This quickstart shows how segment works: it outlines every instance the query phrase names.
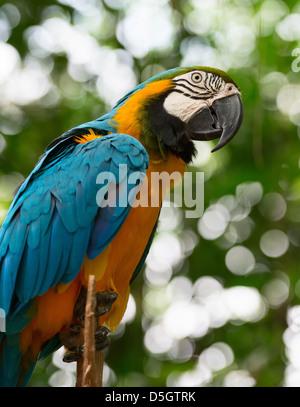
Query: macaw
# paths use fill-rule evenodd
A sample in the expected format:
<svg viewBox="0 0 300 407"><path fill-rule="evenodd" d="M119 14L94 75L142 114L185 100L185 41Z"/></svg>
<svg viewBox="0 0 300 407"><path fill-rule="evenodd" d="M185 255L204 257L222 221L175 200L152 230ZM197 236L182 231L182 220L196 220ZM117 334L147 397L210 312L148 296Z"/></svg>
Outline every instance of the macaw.
<svg viewBox="0 0 300 407"><path fill-rule="evenodd" d="M213 151L220 149L232 139L239 129L243 118L243 107L240 90L230 76L221 70L207 67L194 66L172 69L157 75L138 86L122 98L110 112L99 118L69 130L50 144L31 173L19 188L0 230L0 307L6 316L6 332L0 332L0 385L5 386L23 386L28 383L38 359L50 354L63 344L72 344L77 336L78 321L84 317L82 306L89 276L95 274L98 311L97 315L103 338L119 324L125 311L129 295L130 285L142 267L154 237L163 198L168 191L159 191L159 206L147 206L121 205L118 198L116 205L101 205L107 198L110 182L100 189L97 180L98 174L110 173L115 179L117 197L135 199L145 176L149 179L152 172L183 173L197 152L192 140L219 140ZM124 186L124 179L139 173L134 183ZM148 181L147 194L157 193ZM80 350L71 347L66 359Z"/></svg>

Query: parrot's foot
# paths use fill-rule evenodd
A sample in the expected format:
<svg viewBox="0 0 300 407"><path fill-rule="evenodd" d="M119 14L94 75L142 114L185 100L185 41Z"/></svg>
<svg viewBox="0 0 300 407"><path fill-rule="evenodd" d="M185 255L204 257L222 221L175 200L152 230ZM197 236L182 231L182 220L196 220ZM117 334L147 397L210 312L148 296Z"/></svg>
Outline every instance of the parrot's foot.
<svg viewBox="0 0 300 407"><path fill-rule="evenodd" d="M110 331L107 327L103 326L100 326L97 330L95 334L95 349L98 350L102 350L106 348L110 343L110 339L109 339L108 335ZM69 346L67 351L63 357L63 361L67 363L70 363L76 361L81 358L83 357L84 345L76 345L71 347L70 348ZM70 344L70 341L68 340L68 344ZM62 341L62 336L61 339ZM78 341L78 336L77 339Z"/></svg>
<svg viewBox="0 0 300 407"><path fill-rule="evenodd" d="M77 361L83 357L83 353L82 352L78 352L69 350L64 354L62 361L63 359L63 362L68 363L76 362Z"/></svg>
<svg viewBox="0 0 300 407"><path fill-rule="evenodd" d="M117 300L118 294L114 292L100 292L100 291L95 294L96 300L95 318L101 316L107 313L111 310L113 303ZM85 315L85 308L87 295L87 291L85 287L83 287L79 295L74 308L74 314L76 317L77 321L84 321Z"/></svg>
<svg viewBox="0 0 300 407"><path fill-rule="evenodd" d="M71 325L70 325L69 329L63 330L59 333L59 337L61 342L64 346L68 348L72 348L76 346L80 337L80 331L83 326L80 324L73 324Z"/></svg>
<svg viewBox="0 0 300 407"><path fill-rule="evenodd" d="M110 343L110 339L107 335L111 332L110 331L107 327L103 326L100 326L97 330L95 336L95 346L96 350L102 350L106 348Z"/></svg>
<svg viewBox="0 0 300 407"><path fill-rule="evenodd" d="M95 317L99 317L107 313L111 310L113 304L116 300L118 296L118 294L114 292L97 292L96 295L96 304Z"/></svg>
<svg viewBox="0 0 300 407"><path fill-rule="evenodd" d="M85 308L87 291L84 287L81 291L74 308L74 319L80 322L73 324L67 329L60 332L60 342L68 349L63 358L63 361L68 363L73 362L83 357L83 345L78 345L82 339L81 330L84 326L83 324L85 316ZM95 315L96 321L95 344L96 350L102 350L110 344L110 340L108 336L110 330L104 326L99 326L99 317L107 313L111 310L113 304L119 295L114 292L96 292L96 300Z"/></svg>

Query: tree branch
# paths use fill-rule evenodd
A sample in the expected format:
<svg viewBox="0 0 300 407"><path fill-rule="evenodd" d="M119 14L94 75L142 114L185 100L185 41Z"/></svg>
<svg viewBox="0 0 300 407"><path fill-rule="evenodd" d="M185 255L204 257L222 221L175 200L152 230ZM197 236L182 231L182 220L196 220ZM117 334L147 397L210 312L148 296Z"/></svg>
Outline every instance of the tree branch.
<svg viewBox="0 0 300 407"><path fill-rule="evenodd" d="M103 352L95 349L95 335L97 326L97 322L95 316L96 299L95 298L95 276L91 275L89 278L87 295L85 313L85 319L83 333L83 337L84 349L83 358L77 362L77 380L76 387L102 387L103 366L104 362Z"/></svg>

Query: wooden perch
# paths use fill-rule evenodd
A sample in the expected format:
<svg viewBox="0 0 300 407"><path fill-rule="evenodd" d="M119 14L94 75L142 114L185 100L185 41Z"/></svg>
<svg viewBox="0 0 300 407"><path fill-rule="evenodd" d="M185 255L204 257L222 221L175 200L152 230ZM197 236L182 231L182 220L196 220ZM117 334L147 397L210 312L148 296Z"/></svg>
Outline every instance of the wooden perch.
<svg viewBox="0 0 300 407"><path fill-rule="evenodd" d="M95 335L97 327L97 322L95 316L96 299L95 298L95 276L91 275L89 278L86 303L85 312L85 320L82 338L82 342L84 345L84 350L83 357L77 363L77 380L76 387L102 387L102 380L104 359L103 352L95 349Z"/></svg>

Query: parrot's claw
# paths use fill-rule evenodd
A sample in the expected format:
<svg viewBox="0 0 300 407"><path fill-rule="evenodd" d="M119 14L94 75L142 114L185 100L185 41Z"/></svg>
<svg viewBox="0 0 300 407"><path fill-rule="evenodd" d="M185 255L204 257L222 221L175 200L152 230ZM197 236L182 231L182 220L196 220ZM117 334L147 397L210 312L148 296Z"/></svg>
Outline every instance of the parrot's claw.
<svg viewBox="0 0 300 407"><path fill-rule="evenodd" d="M78 352L70 350L69 350L64 354L63 358L63 362L68 363L76 362L77 361L83 357L83 352Z"/></svg>
<svg viewBox="0 0 300 407"><path fill-rule="evenodd" d="M97 292L96 295L96 304L95 317L99 317L105 314L111 310L113 304L116 300L118 298L118 294L114 292Z"/></svg>
<svg viewBox="0 0 300 407"><path fill-rule="evenodd" d="M95 349L98 350L102 350L106 348L110 343L110 339L109 339L108 335L110 331L107 327L103 326L100 326L96 332L95 337ZM84 347L83 345L75 345L77 346L69 347L67 351L64 355L63 357L63 361L67 363L71 363L83 357L83 353Z"/></svg>
<svg viewBox="0 0 300 407"><path fill-rule="evenodd" d="M73 324L71 325L70 325L69 329L64 330L59 333L60 340L62 344L66 347L70 349L75 347L77 344L80 337L80 331L83 326L80 324Z"/></svg>
<svg viewBox="0 0 300 407"><path fill-rule="evenodd" d="M105 314L111 310L113 304L118 297L118 294L114 292L100 292L100 291L95 294L96 300L96 304L95 317L101 316ZM74 313L78 321L84 321L85 315L85 307L86 303L87 291L83 286L80 293L74 308Z"/></svg>
<svg viewBox="0 0 300 407"><path fill-rule="evenodd" d="M110 339L109 339L108 335L110 332L110 331L107 327L103 326L100 326L96 332L95 337L95 346L96 350L102 350L107 347L110 343Z"/></svg>

